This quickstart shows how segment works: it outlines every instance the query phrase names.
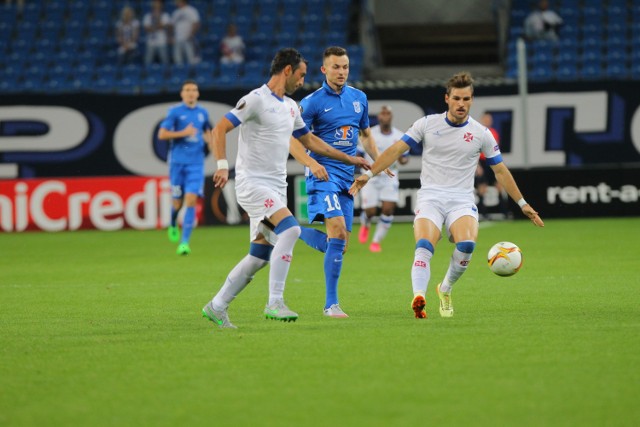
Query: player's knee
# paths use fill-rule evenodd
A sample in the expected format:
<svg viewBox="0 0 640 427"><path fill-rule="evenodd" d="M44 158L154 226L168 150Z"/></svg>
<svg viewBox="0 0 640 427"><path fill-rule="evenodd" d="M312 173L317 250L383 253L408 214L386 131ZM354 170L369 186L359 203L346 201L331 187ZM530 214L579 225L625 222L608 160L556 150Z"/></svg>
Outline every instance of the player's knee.
<svg viewBox="0 0 640 427"><path fill-rule="evenodd" d="M425 239L419 239L416 243L416 249L423 248L427 250L433 254L435 251L435 249L429 240Z"/></svg>
<svg viewBox="0 0 640 427"><path fill-rule="evenodd" d="M476 244L474 241L466 240L468 241L461 241L455 244L458 251L468 254L472 254L475 248Z"/></svg>
<svg viewBox="0 0 640 427"><path fill-rule="evenodd" d="M286 232L289 235L291 235L298 239L301 233L301 228L296 219L291 215L281 220L275 228L274 231L278 236Z"/></svg>

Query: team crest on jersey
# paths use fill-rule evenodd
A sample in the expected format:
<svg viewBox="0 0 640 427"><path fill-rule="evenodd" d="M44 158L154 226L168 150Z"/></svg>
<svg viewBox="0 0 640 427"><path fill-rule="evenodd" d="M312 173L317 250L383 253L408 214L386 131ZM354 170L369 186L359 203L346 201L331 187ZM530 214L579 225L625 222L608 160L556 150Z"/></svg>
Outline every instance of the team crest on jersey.
<svg viewBox="0 0 640 427"><path fill-rule="evenodd" d="M356 113L360 113L361 111L361 105L359 101L355 101L353 102L354 110Z"/></svg>
<svg viewBox="0 0 640 427"><path fill-rule="evenodd" d="M472 133L468 132L466 132L463 137L463 138L466 142L470 142L473 141L474 137Z"/></svg>
<svg viewBox="0 0 640 427"><path fill-rule="evenodd" d="M246 101L243 99L242 99L237 103L236 108L236 109L240 110L244 108L246 105Z"/></svg>
<svg viewBox="0 0 640 427"><path fill-rule="evenodd" d="M198 121L200 122L204 122L204 115L202 113L198 113Z"/></svg>
<svg viewBox="0 0 640 427"><path fill-rule="evenodd" d="M270 208L274 206L274 202L273 199L266 199L264 203L264 205L266 208Z"/></svg>
<svg viewBox="0 0 640 427"><path fill-rule="evenodd" d="M295 112L293 108L291 108L290 111L291 117L295 117Z"/></svg>

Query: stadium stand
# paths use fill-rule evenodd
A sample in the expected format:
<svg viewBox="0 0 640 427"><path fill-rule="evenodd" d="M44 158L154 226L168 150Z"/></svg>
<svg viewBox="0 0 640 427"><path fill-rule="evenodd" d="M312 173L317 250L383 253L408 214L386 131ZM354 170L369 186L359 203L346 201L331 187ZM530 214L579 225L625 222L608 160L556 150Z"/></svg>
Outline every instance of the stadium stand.
<svg viewBox="0 0 640 427"><path fill-rule="evenodd" d="M531 81L547 82L552 81L640 79L640 5L637 1L617 0L558 0L551 3L565 22L559 31L560 40L556 42L540 41L526 41L528 77ZM518 38L522 37L524 20L532 3L528 0L513 0L512 4L508 46L505 61L506 66L505 74L506 78L516 78L518 74L516 44Z"/></svg>
<svg viewBox="0 0 640 427"><path fill-rule="evenodd" d="M0 93L59 93L82 92L117 93L122 94L174 92L184 79L193 78L205 89L238 87L251 88L268 80L269 63L276 49L287 46L298 47L313 63L306 83L319 84L322 78L317 62L324 48L329 45L344 45L353 56L351 74L351 81L363 79L362 50L359 45L349 44L348 34L351 0L191 0L190 4L200 11L202 27L198 37L200 63L193 66L161 65L155 64L145 67L140 56L135 63L124 66L117 65L114 25L123 6L127 3L134 8L137 16L141 18L150 7L148 1L102 0L71 1L63 0L29 0L20 12L15 5L0 5ZM229 22L235 23L247 43L246 64L232 67L219 65L219 43ZM171 1L166 1L165 10L171 12L175 7Z"/></svg>

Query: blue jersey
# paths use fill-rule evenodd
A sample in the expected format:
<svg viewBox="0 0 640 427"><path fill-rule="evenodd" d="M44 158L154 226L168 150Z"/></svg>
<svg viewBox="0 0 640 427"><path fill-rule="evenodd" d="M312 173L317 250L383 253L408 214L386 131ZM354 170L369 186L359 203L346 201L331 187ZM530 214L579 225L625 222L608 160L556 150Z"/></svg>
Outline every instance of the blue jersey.
<svg viewBox="0 0 640 427"><path fill-rule="evenodd" d="M359 131L369 128L368 103L366 95L361 91L350 86L344 86L340 94L332 90L325 81L322 87L306 97L300 103L302 117L308 127L312 129L314 134L336 149L352 156L356 155ZM307 191L323 191L330 190L337 191L344 187L348 188L354 180L354 166L311 152L310 155L317 161L326 168L329 175L329 182L317 180L312 174L307 173Z"/></svg>
<svg viewBox="0 0 640 427"><path fill-rule="evenodd" d="M172 139L168 160L170 164L176 163L183 164L202 164L204 161L204 145L203 132L212 128L207 110L197 105L192 108L183 103L170 107L167 116L160 125L160 127L167 130L176 132L185 129L190 123L198 130L197 134L191 137Z"/></svg>

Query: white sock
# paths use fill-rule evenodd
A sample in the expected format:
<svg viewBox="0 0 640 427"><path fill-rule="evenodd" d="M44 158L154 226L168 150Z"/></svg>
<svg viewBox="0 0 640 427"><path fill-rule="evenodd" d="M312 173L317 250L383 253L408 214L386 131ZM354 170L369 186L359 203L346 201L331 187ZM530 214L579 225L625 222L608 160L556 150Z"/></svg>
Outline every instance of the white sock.
<svg viewBox="0 0 640 427"><path fill-rule="evenodd" d="M283 298L285 283L291 263L293 249L301 233L301 229L298 225L287 229L278 234L278 240L271 254L269 280L269 304L273 304L276 301Z"/></svg>
<svg viewBox="0 0 640 427"><path fill-rule="evenodd" d="M221 310L226 309L233 300L248 284L253 278L256 272L269 263L264 260L248 254L234 267L228 275L223 285L212 301L213 307L217 310Z"/></svg>
<svg viewBox="0 0 640 427"><path fill-rule="evenodd" d="M394 216L392 215L383 215L381 214L379 218L378 222L376 226L376 230L373 238L373 242L380 243L386 236L393 222Z"/></svg>
<svg viewBox="0 0 640 427"><path fill-rule="evenodd" d="M420 247L415 250L414 260L411 272L412 285L414 296L419 295L425 296L426 295L428 283L430 279L430 260L433 255L432 252L422 247Z"/></svg>
<svg viewBox="0 0 640 427"><path fill-rule="evenodd" d="M472 253L465 253L460 251L456 248L453 253L452 257L451 257L449 266L444 279L440 287L441 292L451 292L453 284L459 279L466 270L472 256Z"/></svg>
<svg viewBox="0 0 640 427"><path fill-rule="evenodd" d="M361 225L365 227L369 227L370 226L371 218L367 216L366 211L363 209L360 216L360 221Z"/></svg>

